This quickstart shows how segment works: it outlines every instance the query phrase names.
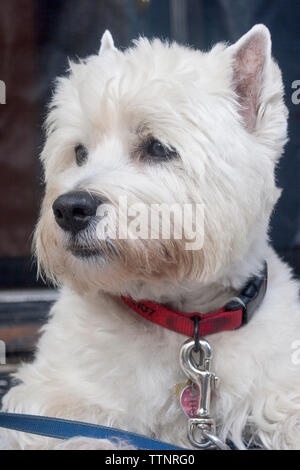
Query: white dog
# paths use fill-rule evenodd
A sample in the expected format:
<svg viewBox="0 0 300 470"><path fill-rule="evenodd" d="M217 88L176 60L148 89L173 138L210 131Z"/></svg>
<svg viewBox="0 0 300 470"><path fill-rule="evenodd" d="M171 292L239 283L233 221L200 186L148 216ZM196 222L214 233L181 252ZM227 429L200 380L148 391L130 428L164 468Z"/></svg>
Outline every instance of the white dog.
<svg viewBox="0 0 300 470"><path fill-rule="evenodd" d="M218 44L208 53L177 45L139 38L132 47L123 52L115 48L109 31L103 35L99 54L78 63L70 63L69 76L58 79L47 122L47 140L41 157L45 170L46 191L35 239L38 260L45 274L61 286L59 299L54 306L39 342L35 362L22 365L17 374L20 384L11 389L4 399L4 410L73 419L122 428L182 446L193 448L187 438L187 420L173 392L174 385L187 379L179 364L179 348L186 339L183 335L147 321L131 309L122 299L122 295L138 300L145 299L185 312L209 313L219 309L238 294L249 278L259 273L265 260L269 270L268 288L264 299L247 324L237 329L215 333L207 337L214 354L212 367L221 380L212 397L211 415L216 420L218 437L223 440L229 439L241 450L249 440L269 449L300 449L300 365L293 355L300 336L300 309L297 283L293 280L289 267L280 260L268 243L269 217L280 194L274 180L274 169L282 153L287 137L287 111L283 101L283 88L280 70L272 58L270 34L264 25L256 25L234 45ZM181 238L104 237L98 234L112 227L112 221L105 225L98 211L102 206L118 208L120 197L127 197L129 204L141 204L148 207L154 204L200 204L204 207L202 249L188 249ZM131 448L124 441L117 445L107 440L96 440L80 437L62 441L8 430L5 435L12 448L96 449Z"/></svg>

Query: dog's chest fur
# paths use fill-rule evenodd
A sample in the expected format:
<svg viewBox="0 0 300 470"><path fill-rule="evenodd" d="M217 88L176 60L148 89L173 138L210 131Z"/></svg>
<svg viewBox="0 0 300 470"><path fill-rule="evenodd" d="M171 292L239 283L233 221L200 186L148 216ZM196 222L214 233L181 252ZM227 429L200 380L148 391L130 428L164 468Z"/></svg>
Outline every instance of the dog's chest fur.
<svg viewBox="0 0 300 470"><path fill-rule="evenodd" d="M29 395L24 402L22 412L42 413L78 419L122 427L131 431L143 433L178 444L186 445L186 420L174 394L174 385L186 379L179 365L179 348L186 338L145 321L131 311L119 300L105 295L84 299L65 289L52 311L52 316L40 341L38 357L32 365L23 367L18 374L25 386L35 380L40 381L38 389L42 392L38 402ZM268 291L264 302L248 325L238 330L214 335L208 338L214 353L213 367L220 379L220 387L213 397L212 412L216 417L221 433L227 434L228 429L234 434L238 417L242 417L238 427L245 427L247 422L252 421L254 430L263 421L267 422L274 411L268 408L272 400L277 400L278 408L283 407L285 379L299 388L298 370L291 363L291 343L300 337L300 319L297 301L297 286L292 281L287 282L289 271L270 250L268 259L270 274ZM259 402L261 409L255 419L251 418L254 409L258 409ZM45 376L48 382L49 386L45 386ZM8 393L6 403L11 401Z"/></svg>

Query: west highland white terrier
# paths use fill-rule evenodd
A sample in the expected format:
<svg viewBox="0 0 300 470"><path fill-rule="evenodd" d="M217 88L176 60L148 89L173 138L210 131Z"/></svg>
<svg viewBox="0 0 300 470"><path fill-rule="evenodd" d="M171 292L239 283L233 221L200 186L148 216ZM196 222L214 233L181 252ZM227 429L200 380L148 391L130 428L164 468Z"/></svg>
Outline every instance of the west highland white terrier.
<svg viewBox="0 0 300 470"><path fill-rule="evenodd" d="M11 389L4 398L4 411L72 419L121 428L187 448L210 448L210 444L230 441L238 450L253 445L268 449L300 449L300 367L297 348L300 338L300 310L297 281L293 280L290 268L278 258L268 242L269 219L280 192L275 183L274 171L287 139L287 110L284 104L281 73L271 54L271 41L268 28L257 24L234 45L218 44L207 53L177 44L139 38L130 49L119 51L108 31L103 34L99 53L77 63L71 62L68 76L58 79L47 121L47 138L41 158L45 171L46 192L35 237L35 244L41 272L60 286L59 299L51 309L49 321L43 328L35 360L21 366L17 374L20 383ZM33 449L132 449L128 443L77 437L65 441L7 430L4 435L12 448ZM169 223L170 237L161 228L168 210L173 204L175 209ZM190 396L196 391L196 410L191 410ZM158 215L159 227L153 227L152 215ZM180 208L187 208L180 219Z"/></svg>

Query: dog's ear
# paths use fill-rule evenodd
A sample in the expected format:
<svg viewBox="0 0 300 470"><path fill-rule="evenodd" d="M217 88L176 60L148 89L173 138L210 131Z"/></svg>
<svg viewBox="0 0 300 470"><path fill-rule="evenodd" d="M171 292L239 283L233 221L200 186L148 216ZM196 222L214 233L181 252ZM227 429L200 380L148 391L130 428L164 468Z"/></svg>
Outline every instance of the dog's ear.
<svg viewBox="0 0 300 470"><path fill-rule="evenodd" d="M101 39L101 43L99 51L99 55L101 55L109 51L115 50L116 48L115 49L113 38L109 30L106 30L103 35Z"/></svg>
<svg viewBox="0 0 300 470"><path fill-rule="evenodd" d="M241 106L241 114L244 120L246 128L251 132L255 129L260 104L261 93L263 89L271 60L271 40L270 33L267 27L263 25L255 25L248 33L243 36L233 45L228 48L228 52L231 54L233 71L233 85L238 96L238 99Z"/></svg>

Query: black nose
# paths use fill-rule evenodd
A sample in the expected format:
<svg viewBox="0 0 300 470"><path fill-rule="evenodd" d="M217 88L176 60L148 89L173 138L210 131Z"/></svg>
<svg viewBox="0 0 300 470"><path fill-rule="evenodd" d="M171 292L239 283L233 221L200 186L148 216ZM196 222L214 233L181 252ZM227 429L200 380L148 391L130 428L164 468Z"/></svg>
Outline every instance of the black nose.
<svg viewBox="0 0 300 470"><path fill-rule="evenodd" d="M92 217L96 215L97 208L100 203L100 199L85 191L72 191L59 196L55 201L52 207L57 224L64 230L76 233L87 227Z"/></svg>

